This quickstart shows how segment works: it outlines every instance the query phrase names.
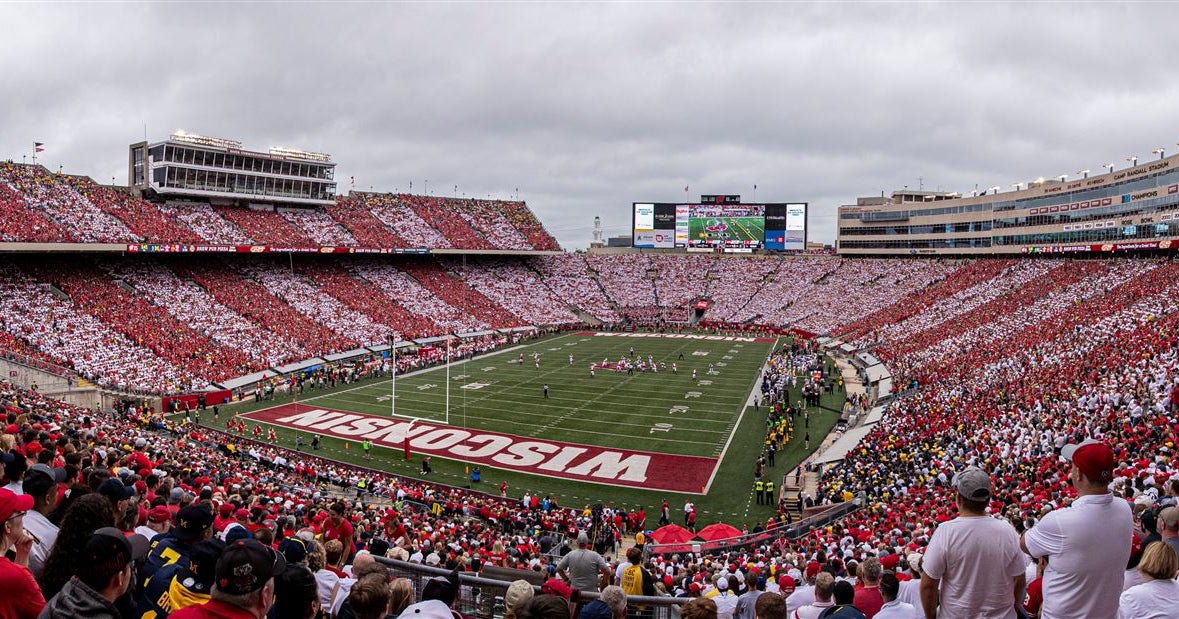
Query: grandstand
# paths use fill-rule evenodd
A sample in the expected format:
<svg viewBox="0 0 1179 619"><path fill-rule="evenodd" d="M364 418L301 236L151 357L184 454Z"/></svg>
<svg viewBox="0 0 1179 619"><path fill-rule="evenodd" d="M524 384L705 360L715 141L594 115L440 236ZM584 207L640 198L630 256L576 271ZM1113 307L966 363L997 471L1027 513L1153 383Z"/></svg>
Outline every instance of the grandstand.
<svg viewBox="0 0 1179 619"><path fill-rule="evenodd" d="M840 254L564 253L525 203L369 192L337 196L329 156L290 149L251 153L234 142L183 135L130 147L131 187L114 187L28 165L0 163L0 317L7 424L0 443L23 459L64 467L71 483L95 463L126 470L142 509L124 527L145 523L151 497L242 507L253 530L320 531L330 504L342 499L358 545L392 556L478 573L483 566L545 572L566 533L591 529L612 559L642 531L656 529L664 499L672 522L687 522L687 503L697 503L694 529L723 520L740 531L735 538L648 544L648 564L671 595L745 565L814 579L813 565L846 577L850 560L903 558L926 547L938 525L957 516L949 479L965 466L982 466L995 486L986 509L1022 530L1077 499L1060 448L1093 436L1115 447L1114 494L1144 512L1174 504L1179 487L1172 460L1179 430L1179 269L1171 254L1179 198L1172 158L1072 183L1040 183L1015 192L967 197L899 192L889 201L840 209ZM586 450L610 448L614 467L577 460ZM754 471L777 486L772 498L751 493ZM653 457L660 474L639 479L628 466ZM496 613L467 591L464 609L489 619ZM666 375L676 361L702 376ZM497 447L480 456L468 439ZM1121 579L1126 564L1104 566Z"/></svg>

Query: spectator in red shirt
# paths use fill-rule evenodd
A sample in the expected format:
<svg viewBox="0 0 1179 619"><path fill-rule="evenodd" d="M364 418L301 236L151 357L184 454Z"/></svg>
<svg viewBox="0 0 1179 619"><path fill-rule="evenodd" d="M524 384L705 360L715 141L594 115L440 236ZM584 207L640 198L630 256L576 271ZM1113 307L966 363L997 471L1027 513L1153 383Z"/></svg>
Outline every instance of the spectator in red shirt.
<svg viewBox="0 0 1179 619"><path fill-rule="evenodd" d="M0 598L0 617L20 619L36 617L46 604L40 589L28 568L29 555L34 541L33 537L24 530L23 519L25 512L33 508L34 499L30 496L16 494L7 489L0 489L0 519L3 523L0 532L0 549L15 546L15 562L0 554L0 590L5 593Z"/></svg>
<svg viewBox="0 0 1179 619"><path fill-rule="evenodd" d="M343 502L336 502L329 509L330 515L323 525L323 538L325 542L336 540L342 544L343 549L341 561L336 567L341 567L346 564L353 551L354 529L352 525L345 516L348 510Z"/></svg>
<svg viewBox="0 0 1179 619"><path fill-rule="evenodd" d="M877 558L869 557L858 567L859 582L856 587L853 605L870 619L880 610L884 603L879 587L880 581L883 574L882 566Z"/></svg>

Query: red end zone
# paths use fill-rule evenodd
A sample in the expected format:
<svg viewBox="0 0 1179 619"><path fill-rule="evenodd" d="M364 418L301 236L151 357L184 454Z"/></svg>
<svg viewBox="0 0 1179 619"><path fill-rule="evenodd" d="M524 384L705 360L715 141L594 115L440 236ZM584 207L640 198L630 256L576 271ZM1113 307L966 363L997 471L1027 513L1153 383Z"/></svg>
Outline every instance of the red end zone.
<svg viewBox="0 0 1179 619"><path fill-rule="evenodd" d="M377 446L401 450L407 437L411 452L480 465L533 474L588 482L681 493L702 494L718 461L712 458L635 451L528 438L426 422L413 423L404 419L375 416L303 405L289 404L243 414L243 418L287 428L360 442L367 439Z"/></svg>

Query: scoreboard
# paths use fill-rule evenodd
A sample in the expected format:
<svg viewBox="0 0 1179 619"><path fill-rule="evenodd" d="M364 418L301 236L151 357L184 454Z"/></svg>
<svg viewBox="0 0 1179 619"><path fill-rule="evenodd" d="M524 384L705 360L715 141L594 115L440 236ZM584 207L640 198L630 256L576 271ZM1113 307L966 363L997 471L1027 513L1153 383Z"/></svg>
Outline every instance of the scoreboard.
<svg viewBox="0 0 1179 619"><path fill-rule="evenodd" d="M637 248L685 248L691 251L749 252L758 249L778 251L801 251L805 249L807 226L807 203L771 203L741 204L739 196L703 196L700 203L671 203L633 202L633 246Z"/></svg>

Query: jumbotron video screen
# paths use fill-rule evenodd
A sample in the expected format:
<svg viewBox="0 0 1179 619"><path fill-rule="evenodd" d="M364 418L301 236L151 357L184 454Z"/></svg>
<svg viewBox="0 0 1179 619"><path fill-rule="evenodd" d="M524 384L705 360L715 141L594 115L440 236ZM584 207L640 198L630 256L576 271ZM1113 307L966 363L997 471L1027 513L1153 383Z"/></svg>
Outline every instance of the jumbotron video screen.
<svg viewBox="0 0 1179 619"><path fill-rule="evenodd" d="M748 252L758 249L778 251L801 251L805 249L807 225L807 203L769 203L741 204L738 196L727 196L722 199L690 204L662 203L633 203L633 246L637 248L685 248L692 251Z"/></svg>

